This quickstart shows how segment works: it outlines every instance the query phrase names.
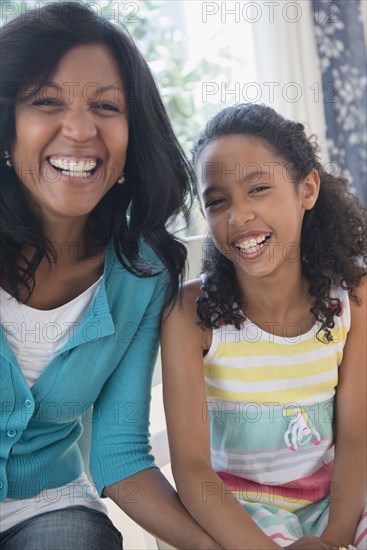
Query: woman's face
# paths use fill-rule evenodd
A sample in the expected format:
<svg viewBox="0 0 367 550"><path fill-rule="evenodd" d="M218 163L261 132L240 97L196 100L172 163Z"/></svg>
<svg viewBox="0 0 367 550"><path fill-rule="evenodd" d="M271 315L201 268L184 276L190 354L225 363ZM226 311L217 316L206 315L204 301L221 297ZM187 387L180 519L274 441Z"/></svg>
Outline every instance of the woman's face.
<svg viewBox="0 0 367 550"><path fill-rule="evenodd" d="M128 118L123 86L117 62L107 46L100 42L71 48L61 59L49 82L36 92L34 84L24 89L15 109L16 135L11 148L13 166L24 186L31 208L44 220L69 217L86 217L115 183L124 169L128 139Z"/></svg>

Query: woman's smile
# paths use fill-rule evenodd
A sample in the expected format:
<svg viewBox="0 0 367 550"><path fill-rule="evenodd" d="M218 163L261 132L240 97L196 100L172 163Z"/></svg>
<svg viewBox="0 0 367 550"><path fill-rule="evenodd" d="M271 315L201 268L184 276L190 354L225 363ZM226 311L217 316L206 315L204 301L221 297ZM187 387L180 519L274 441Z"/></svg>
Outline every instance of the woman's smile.
<svg viewBox="0 0 367 550"><path fill-rule="evenodd" d="M52 216L75 217L88 215L117 181L124 169L128 139L128 119L121 77L116 60L106 45L97 43L73 47L62 57L51 79L35 95L33 83L20 99L16 107L16 135L12 148L13 163L18 176L25 188L29 203L45 221Z"/></svg>

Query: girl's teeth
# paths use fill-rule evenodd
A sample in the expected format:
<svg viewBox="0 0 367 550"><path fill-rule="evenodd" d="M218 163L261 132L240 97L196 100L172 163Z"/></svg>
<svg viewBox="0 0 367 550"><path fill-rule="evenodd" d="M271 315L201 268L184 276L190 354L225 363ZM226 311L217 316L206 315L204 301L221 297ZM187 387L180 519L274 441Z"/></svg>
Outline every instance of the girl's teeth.
<svg viewBox="0 0 367 550"><path fill-rule="evenodd" d="M248 250L253 249L255 250L262 247L267 239L270 235L264 235L266 236L261 236L256 239L252 239L242 244L237 245L237 247L241 250L246 251L250 251Z"/></svg>

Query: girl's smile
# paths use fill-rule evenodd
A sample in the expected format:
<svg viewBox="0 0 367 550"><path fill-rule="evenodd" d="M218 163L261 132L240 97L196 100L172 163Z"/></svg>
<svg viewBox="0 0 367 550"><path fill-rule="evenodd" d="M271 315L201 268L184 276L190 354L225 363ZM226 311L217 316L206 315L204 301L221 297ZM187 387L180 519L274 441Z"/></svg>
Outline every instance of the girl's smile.
<svg viewBox="0 0 367 550"><path fill-rule="evenodd" d="M269 241L271 238L271 233L266 233L250 232L246 234L235 239L233 243L238 250L241 257L245 259L255 259L262 255L267 249L269 245Z"/></svg>
<svg viewBox="0 0 367 550"><path fill-rule="evenodd" d="M128 120L121 78L117 62L106 45L97 43L73 47L62 57L50 82L45 83L41 89L37 90L37 83L28 86L23 92L16 107L16 136L11 148L14 167L25 188L31 206L43 220L58 217L83 217L89 214L116 182L124 169L128 139Z"/></svg>
<svg viewBox="0 0 367 550"><path fill-rule="evenodd" d="M299 251L301 230L305 207L303 199L305 182L298 184L293 182L283 160L275 155L262 141L251 136L239 134L232 134L218 138L207 146L200 155L197 169L202 209L207 220L211 234L218 249L233 262L238 276L267 276L281 268L285 268L285 272L296 263L300 265Z"/></svg>

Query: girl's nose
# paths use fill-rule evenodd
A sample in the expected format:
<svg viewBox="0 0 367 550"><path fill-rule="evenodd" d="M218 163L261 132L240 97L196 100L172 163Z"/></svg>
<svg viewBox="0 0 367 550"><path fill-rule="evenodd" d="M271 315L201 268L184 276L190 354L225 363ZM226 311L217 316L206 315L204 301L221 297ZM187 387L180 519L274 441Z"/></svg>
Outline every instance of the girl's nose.
<svg viewBox="0 0 367 550"><path fill-rule="evenodd" d="M84 142L96 136L97 130L92 113L80 109L76 110L70 110L66 114L62 126L62 134L66 137L77 142Z"/></svg>
<svg viewBox="0 0 367 550"><path fill-rule="evenodd" d="M233 204L230 212L229 221L230 225L235 226L242 226L255 218L255 214L252 208L248 205L241 202L236 203L238 204Z"/></svg>

